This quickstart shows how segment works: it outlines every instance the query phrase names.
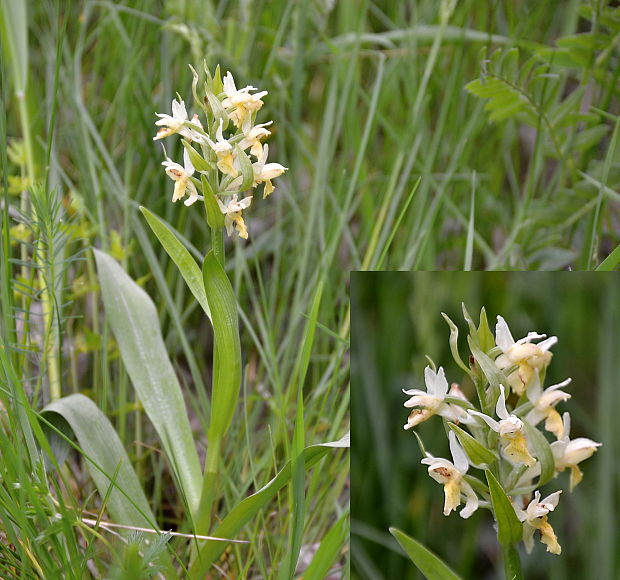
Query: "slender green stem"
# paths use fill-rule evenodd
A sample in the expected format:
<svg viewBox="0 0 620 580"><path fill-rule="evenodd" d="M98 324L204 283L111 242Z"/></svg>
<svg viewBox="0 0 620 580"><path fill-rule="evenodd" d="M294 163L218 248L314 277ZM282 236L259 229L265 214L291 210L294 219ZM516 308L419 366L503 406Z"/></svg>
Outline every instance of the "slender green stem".
<svg viewBox="0 0 620 580"><path fill-rule="evenodd" d="M211 512L215 491L215 485L219 467L219 463L221 444L221 439L214 437L210 437L209 440L204 472L201 499L195 519L194 528L197 534L207 534L210 527L210 520Z"/></svg>

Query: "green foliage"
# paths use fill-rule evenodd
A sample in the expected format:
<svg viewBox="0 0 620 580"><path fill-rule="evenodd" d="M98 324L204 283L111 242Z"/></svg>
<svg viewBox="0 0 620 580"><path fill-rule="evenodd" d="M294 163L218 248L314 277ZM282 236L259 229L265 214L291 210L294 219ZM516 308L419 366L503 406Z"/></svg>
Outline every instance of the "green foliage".
<svg viewBox="0 0 620 580"><path fill-rule="evenodd" d="M504 490L493 474L490 470L484 470L488 483L495 520L497 524L498 541L504 546L515 544L521 540L523 532L523 527L516 515L515 510Z"/></svg>
<svg viewBox="0 0 620 580"><path fill-rule="evenodd" d="M443 561L417 541L395 528L390 528L390 532L396 539L400 545L427 580L459 580L459 578Z"/></svg>
<svg viewBox="0 0 620 580"><path fill-rule="evenodd" d="M158 433L182 494L192 515L198 510L201 469L193 438L181 389L165 348L155 307L149 296L129 277L119 264L103 252L94 249L106 313L118 344L123 361L141 403Z"/></svg>
<svg viewBox="0 0 620 580"><path fill-rule="evenodd" d="M86 466L97 487L101 498L106 498L106 508L115 523L143 527L153 527L156 520L125 450L116 432L108 419L92 401L83 395L74 394L55 401L43 409L42 416L49 424L47 432L60 468L70 447L68 441L51 428L57 429L65 438L74 434L81 453L86 460Z"/></svg>

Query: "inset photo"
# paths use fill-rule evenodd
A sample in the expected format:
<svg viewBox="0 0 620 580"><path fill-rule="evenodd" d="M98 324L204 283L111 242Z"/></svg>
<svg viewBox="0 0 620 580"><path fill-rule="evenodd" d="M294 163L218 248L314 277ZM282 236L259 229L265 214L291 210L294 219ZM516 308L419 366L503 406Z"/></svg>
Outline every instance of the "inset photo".
<svg viewBox="0 0 620 580"><path fill-rule="evenodd" d="M351 274L351 380L352 384L351 531L352 578L366 579L508 579L613 578L620 565L617 523L618 474L616 464L620 434L619 409L620 363L618 349L620 330L619 273L531 272L356 272Z"/></svg>

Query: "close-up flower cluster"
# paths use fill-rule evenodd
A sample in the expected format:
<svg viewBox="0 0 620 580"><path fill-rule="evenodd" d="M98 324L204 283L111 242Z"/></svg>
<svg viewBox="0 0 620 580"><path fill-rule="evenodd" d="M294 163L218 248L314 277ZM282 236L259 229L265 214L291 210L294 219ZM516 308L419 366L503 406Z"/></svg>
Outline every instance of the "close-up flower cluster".
<svg viewBox="0 0 620 580"><path fill-rule="evenodd" d="M489 329L484 308L477 328L463 306L470 331L468 338L471 353L469 368L464 364L458 352L458 327L444 314L451 330L450 345L455 361L469 376L475 387L477 401L468 399L456 383L449 388L444 369L427 366L425 370L426 391L418 389L402 391L410 397L403 405L412 409L404 428L409 429L436 415L444 419L452 460L432 456L422 447L425 456L420 463L427 465L429 475L444 486L445 501L443 513L447 516L464 501L465 506L460 512L461 517L468 518L479 508L491 508L500 529L507 522L521 522L522 530L511 539L513 544L522 539L528 554L533 550L536 530L549 553L561 554L561 547L548 516L558 505L562 491L556 476L570 468L569 489L570 493L583 477L579 464L593 454L601 444L587 438L570 439L570 415L565 411L561 417L556 407L570 398L571 394L563 390L571 381L570 377L549 387L543 387L552 356L551 348L558 343L557 337L530 331L525 337L515 341L505 319L498 315L494 338ZM549 482L554 491L542 499L540 488ZM484 472L480 478L469 472L471 466ZM498 513L502 507L511 506L510 513ZM498 499L497 482L503 499Z"/></svg>
<svg viewBox="0 0 620 580"><path fill-rule="evenodd" d="M255 124L257 114L264 104L262 98L268 93L250 85L237 90L233 75L228 71L222 80L218 67L213 77L205 65L206 79L204 86L204 97L200 98L197 91L199 74L192 68L194 76L193 93L195 102L204 112L206 119L204 126L198 114L189 117L184 100L180 98L172 100L172 115L158 113L159 120L155 124L160 128L153 140L158 140L176 134L183 138L183 166L166 155L166 160L162 162L166 173L175 183L172 198L173 203L188 196L184 203L188 207L198 200L204 200L209 214L210 208L216 208L222 213L223 223L230 237L236 229L240 238L248 239L248 232L242 213L252 203L253 195L239 199L240 194L264 183L263 198L268 197L275 189L272 180L284 173L288 169L279 163L267 162L269 147L262 142L272 133L267 128L273 121Z"/></svg>

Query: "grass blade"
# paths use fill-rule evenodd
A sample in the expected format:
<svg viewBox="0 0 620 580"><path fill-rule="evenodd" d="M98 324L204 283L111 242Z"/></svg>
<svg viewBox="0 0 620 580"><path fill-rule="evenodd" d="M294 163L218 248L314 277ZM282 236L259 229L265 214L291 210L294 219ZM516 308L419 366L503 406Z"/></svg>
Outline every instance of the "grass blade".
<svg viewBox="0 0 620 580"><path fill-rule="evenodd" d="M329 531L325 535L310 564L303 573L304 580L322 580L329 577L329 571L336 561L340 553L341 548L348 538L349 524L349 513L344 513Z"/></svg>

